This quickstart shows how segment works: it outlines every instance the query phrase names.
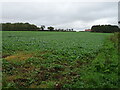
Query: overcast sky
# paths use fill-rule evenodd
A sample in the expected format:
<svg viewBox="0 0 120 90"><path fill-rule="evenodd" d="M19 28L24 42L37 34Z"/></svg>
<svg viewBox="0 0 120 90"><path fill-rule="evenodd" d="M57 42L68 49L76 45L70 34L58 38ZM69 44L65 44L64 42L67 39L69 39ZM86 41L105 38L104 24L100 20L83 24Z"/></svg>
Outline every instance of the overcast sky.
<svg viewBox="0 0 120 90"><path fill-rule="evenodd" d="M75 30L82 30L91 28L92 25L105 24L110 24L117 25L118 19L118 3L116 2L6 2L2 3L2 22L28 22L32 24L34 24L38 26L45 25L46 27L49 26L53 26L56 28L62 28L66 29L68 28L72 28Z"/></svg>

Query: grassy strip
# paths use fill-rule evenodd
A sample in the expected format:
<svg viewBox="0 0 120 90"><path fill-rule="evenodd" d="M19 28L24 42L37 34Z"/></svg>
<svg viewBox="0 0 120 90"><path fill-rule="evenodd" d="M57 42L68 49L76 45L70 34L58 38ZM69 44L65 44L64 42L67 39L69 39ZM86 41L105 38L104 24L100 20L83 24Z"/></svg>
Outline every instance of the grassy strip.
<svg viewBox="0 0 120 90"><path fill-rule="evenodd" d="M64 87L67 88L77 88L75 87L80 88L117 88L119 87L118 78L118 47L117 49L118 41L118 33L115 33L114 36L111 36L110 40L106 40L106 41L102 49L96 57L92 62L92 63L83 68L82 71L80 73L81 77L74 82L73 82L70 84L65 84Z"/></svg>

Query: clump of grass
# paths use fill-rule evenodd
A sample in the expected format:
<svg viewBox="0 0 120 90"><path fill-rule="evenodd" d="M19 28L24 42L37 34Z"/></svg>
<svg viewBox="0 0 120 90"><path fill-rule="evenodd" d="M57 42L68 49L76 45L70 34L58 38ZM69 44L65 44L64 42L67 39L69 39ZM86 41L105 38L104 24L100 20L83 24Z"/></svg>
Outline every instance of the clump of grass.
<svg viewBox="0 0 120 90"><path fill-rule="evenodd" d="M92 62L88 64L83 68L82 67L81 73L80 71L81 77L75 82L71 82L70 84L66 84L62 87L69 88L67 87L74 88L76 87L81 88L118 88L119 86L118 68L118 51L114 44L114 43L118 43L116 42L112 42L110 37L110 40L106 40L103 46L103 47L98 54L92 61ZM117 38L117 36L113 37L111 38Z"/></svg>

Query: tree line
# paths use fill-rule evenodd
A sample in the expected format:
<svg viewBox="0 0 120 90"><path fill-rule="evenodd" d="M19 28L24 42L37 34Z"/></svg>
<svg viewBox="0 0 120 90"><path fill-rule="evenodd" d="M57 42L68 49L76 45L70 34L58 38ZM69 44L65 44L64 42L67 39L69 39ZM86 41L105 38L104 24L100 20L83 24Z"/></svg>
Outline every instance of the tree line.
<svg viewBox="0 0 120 90"><path fill-rule="evenodd" d="M95 25L91 27L91 32L95 32L108 33L120 32L120 28L118 26L114 25Z"/></svg>
<svg viewBox="0 0 120 90"><path fill-rule="evenodd" d="M60 29L55 29L55 28L51 26L47 27L47 30L44 29L46 28L45 25L42 25L39 27L33 24L25 23L1 23L2 25L2 31L55 31L68 32L72 32L75 30L71 29L64 29L58 28ZM96 32L107 33L120 32L120 30L118 26L114 25L95 25L91 27L91 32ZM120 21L118 22L119 24L120 22Z"/></svg>
<svg viewBox="0 0 120 90"><path fill-rule="evenodd" d="M2 25L2 31L73 31L73 29L55 29L55 28L51 26L47 27L47 30L45 30L45 25L41 25L40 27L35 26L37 25L26 23L1 23Z"/></svg>
<svg viewBox="0 0 120 90"><path fill-rule="evenodd" d="M39 27L35 26L37 25L26 23L2 23L2 31L32 31L39 30Z"/></svg>

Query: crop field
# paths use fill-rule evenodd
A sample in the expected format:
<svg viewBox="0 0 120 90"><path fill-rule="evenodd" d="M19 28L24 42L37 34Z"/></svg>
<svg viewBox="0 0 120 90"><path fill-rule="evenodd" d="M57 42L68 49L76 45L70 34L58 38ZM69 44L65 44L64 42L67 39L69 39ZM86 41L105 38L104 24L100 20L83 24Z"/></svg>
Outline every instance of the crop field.
<svg viewBox="0 0 120 90"><path fill-rule="evenodd" d="M2 54L3 62L2 66L3 78L2 76L3 81L2 84L3 84L2 88L117 88L118 86L118 58L117 45L115 41L111 36L115 37L113 36L115 35L108 33L101 33L79 32L49 32L29 31L3 31L2 34Z"/></svg>

